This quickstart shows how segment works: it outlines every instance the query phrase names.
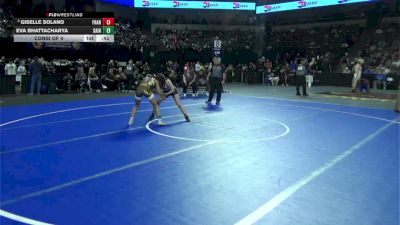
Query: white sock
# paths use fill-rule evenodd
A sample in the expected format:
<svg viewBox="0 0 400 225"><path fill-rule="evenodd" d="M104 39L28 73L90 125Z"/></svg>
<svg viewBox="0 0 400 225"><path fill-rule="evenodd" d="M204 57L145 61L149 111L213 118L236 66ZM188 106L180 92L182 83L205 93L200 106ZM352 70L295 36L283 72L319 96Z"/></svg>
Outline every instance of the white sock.
<svg viewBox="0 0 400 225"><path fill-rule="evenodd" d="M128 125L132 125L134 122L134 117L130 117L128 124Z"/></svg>

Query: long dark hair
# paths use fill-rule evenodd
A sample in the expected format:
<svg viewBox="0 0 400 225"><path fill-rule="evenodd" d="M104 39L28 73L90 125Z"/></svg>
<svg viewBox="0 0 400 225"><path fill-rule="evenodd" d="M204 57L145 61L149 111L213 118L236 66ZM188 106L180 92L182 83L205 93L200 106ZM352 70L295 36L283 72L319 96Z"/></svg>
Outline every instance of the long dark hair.
<svg viewBox="0 0 400 225"><path fill-rule="evenodd" d="M155 75L156 80L159 82L160 86L164 86L166 81L166 77L163 75L165 74L159 73Z"/></svg>

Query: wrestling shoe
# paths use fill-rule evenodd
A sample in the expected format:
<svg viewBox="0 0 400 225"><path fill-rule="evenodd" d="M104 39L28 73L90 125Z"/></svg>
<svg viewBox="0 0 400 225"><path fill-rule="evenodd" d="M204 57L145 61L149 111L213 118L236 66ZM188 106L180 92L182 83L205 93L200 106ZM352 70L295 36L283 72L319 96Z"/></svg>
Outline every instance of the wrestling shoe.
<svg viewBox="0 0 400 225"><path fill-rule="evenodd" d="M158 120L158 124L159 126L163 126L166 125L162 120L162 118L159 118Z"/></svg>
<svg viewBox="0 0 400 225"><path fill-rule="evenodd" d="M134 118L132 117L131 116L128 122L129 127L130 126L133 125L134 121Z"/></svg>
<svg viewBox="0 0 400 225"><path fill-rule="evenodd" d="M190 119L188 115L186 114L184 114L184 119L185 117L186 122L190 122Z"/></svg>
<svg viewBox="0 0 400 225"><path fill-rule="evenodd" d="M147 121L148 121L148 122L153 120L155 115L154 110L150 116Z"/></svg>

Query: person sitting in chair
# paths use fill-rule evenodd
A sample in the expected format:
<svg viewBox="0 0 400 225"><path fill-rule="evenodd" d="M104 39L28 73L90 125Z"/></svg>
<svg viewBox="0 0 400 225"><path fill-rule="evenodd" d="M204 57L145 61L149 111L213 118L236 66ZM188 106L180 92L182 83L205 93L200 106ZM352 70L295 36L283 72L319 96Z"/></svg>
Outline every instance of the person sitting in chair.
<svg viewBox="0 0 400 225"><path fill-rule="evenodd" d="M84 92L87 88L88 90L88 85L87 83L88 79L84 71L83 65L80 65L77 70L77 72L75 76L75 81L77 85L77 89L78 88L80 89L76 91Z"/></svg>
<svg viewBox="0 0 400 225"><path fill-rule="evenodd" d="M95 66L91 67L90 66L88 73L89 82L88 83L90 87L90 90L93 91L100 92L100 90L102 87L101 81L100 80L96 73L95 68Z"/></svg>
<svg viewBox="0 0 400 225"><path fill-rule="evenodd" d="M373 88L375 89L379 89L381 85L384 90L386 90L387 85L386 76L386 75L383 70L382 72L378 72L378 73L375 77L374 81L373 82Z"/></svg>
<svg viewBox="0 0 400 225"><path fill-rule="evenodd" d="M185 66L184 71L184 73L182 77L183 85L183 96L185 97L187 92L187 88L191 86L193 91L193 95L196 96L197 90L196 74L193 66Z"/></svg>
<svg viewBox="0 0 400 225"><path fill-rule="evenodd" d="M69 91L71 91L74 85L73 83L74 79L70 73L69 73L63 77L64 85L63 83L64 89L64 90Z"/></svg>
<svg viewBox="0 0 400 225"><path fill-rule="evenodd" d="M356 93L363 92L365 89L365 92L368 94L369 93L370 85L368 80L366 79L361 79L363 78L359 79L356 85Z"/></svg>

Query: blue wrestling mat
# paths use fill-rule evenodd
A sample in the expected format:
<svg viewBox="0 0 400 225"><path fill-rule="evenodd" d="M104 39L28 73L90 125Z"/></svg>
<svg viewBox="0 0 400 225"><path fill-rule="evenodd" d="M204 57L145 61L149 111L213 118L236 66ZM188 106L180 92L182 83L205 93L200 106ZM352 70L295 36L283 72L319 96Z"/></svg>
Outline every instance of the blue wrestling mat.
<svg viewBox="0 0 400 225"><path fill-rule="evenodd" d="M133 126L127 127L130 111L134 103L134 97L6 107L1 107L1 219L0 224L49 224L86 225L115 224L166 225L170 224L207 225L256 224L279 225L399 225L399 115L389 110L344 106L339 105L257 97L248 97L224 94L221 106L203 104L205 99L181 99L191 118L188 124L171 98L160 105L166 126L159 126L155 123L146 121L152 110L151 103L143 102Z"/></svg>

